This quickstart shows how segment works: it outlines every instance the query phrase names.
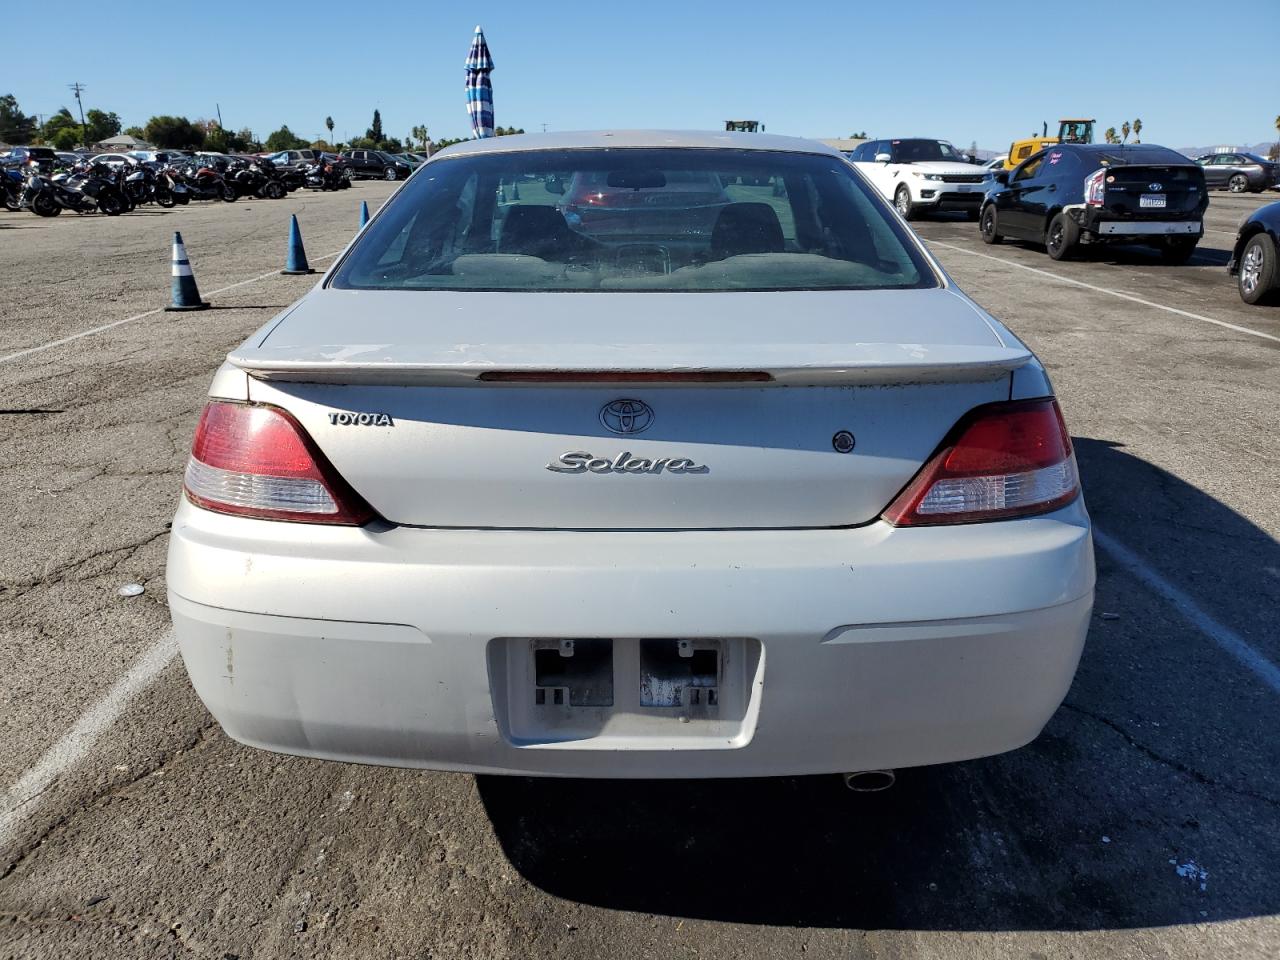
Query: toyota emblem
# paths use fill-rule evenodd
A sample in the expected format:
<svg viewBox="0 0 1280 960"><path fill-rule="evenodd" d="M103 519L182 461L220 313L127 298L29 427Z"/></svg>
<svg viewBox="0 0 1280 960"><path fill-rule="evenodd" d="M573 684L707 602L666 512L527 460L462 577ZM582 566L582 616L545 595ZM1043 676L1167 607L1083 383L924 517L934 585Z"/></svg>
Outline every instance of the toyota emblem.
<svg viewBox="0 0 1280 960"><path fill-rule="evenodd" d="M601 408L599 419L602 425L612 433L620 435L630 435L642 433L651 426L655 418L654 411L645 402L635 399L623 398L612 401Z"/></svg>
<svg viewBox="0 0 1280 960"><path fill-rule="evenodd" d="M1153 192L1159 192L1163 190L1163 184L1157 182L1153 182L1148 185L1149 189Z"/></svg>

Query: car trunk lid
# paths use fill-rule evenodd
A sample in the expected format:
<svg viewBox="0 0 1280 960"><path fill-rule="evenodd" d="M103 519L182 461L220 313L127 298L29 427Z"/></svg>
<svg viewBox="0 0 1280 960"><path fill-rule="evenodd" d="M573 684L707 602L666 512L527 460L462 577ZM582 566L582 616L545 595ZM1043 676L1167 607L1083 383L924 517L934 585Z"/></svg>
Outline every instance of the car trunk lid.
<svg viewBox="0 0 1280 960"><path fill-rule="evenodd" d="M1103 205L1109 215L1138 220L1156 220L1200 216L1207 197L1203 171L1196 165L1146 164L1120 164L1107 167Z"/></svg>
<svg viewBox="0 0 1280 960"><path fill-rule="evenodd" d="M1027 349L999 330L952 290L759 294L529 294L362 292L322 290L229 358L250 374L250 399L279 405L295 415L345 479L391 523L440 527L620 529L774 528L854 525L874 519L919 468L957 419L973 406L1008 398L1009 371L1031 360Z"/></svg>

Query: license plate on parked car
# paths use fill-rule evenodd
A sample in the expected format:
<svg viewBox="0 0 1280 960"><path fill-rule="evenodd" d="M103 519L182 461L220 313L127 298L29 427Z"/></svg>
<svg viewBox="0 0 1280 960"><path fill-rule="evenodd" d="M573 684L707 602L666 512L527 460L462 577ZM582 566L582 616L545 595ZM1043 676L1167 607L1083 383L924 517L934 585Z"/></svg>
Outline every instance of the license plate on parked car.
<svg viewBox="0 0 1280 960"><path fill-rule="evenodd" d="M1140 196L1140 208L1166 208L1166 196L1161 194L1145 194Z"/></svg>

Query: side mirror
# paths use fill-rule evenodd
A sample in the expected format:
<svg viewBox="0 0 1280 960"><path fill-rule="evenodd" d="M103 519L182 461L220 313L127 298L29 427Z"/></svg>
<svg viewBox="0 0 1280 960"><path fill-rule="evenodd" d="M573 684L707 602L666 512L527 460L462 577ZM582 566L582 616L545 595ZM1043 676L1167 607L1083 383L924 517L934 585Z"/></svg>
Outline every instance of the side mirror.
<svg viewBox="0 0 1280 960"><path fill-rule="evenodd" d="M1007 185L1009 181L1009 171L1001 170L994 173L994 179L996 183L1003 185Z"/></svg>
<svg viewBox="0 0 1280 960"><path fill-rule="evenodd" d="M891 155L887 153L880 153L875 155L874 162L889 163L892 161Z"/></svg>

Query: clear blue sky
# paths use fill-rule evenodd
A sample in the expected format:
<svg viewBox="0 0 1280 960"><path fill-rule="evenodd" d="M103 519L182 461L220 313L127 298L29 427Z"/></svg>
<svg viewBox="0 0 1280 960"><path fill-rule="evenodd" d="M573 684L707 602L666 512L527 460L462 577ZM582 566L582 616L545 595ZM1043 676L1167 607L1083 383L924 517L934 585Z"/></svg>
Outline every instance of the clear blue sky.
<svg viewBox="0 0 1280 960"><path fill-rule="evenodd" d="M86 83L85 106L116 111L128 127L161 113L211 118L218 103L228 128L249 127L261 138L284 122L302 137L320 136L326 114L334 116L338 138L362 135L378 106L387 134L404 138L411 127L424 122L435 138L467 134L462 69L474 26L483 24L497 68L493 75L497 123L535 131L627 126L718 129L726 118L759 118L773 132L826 138L864 129L874 136L933 136L994 149L1064 115L1097 117L1102 128L1140 115L1146 140L1176 147L1274 140L1280 96L1275 70L1280 63L1280 0L1255 0L1248 16L1213 21L1214 5L1203 0L1005 3L988 0L768 3L667 0L529 3L299 2L295 0L117 5L72 0L52 6L26 2L7 4L0 94L12 91L27 114L74 106L67 83Z"/></svg>

